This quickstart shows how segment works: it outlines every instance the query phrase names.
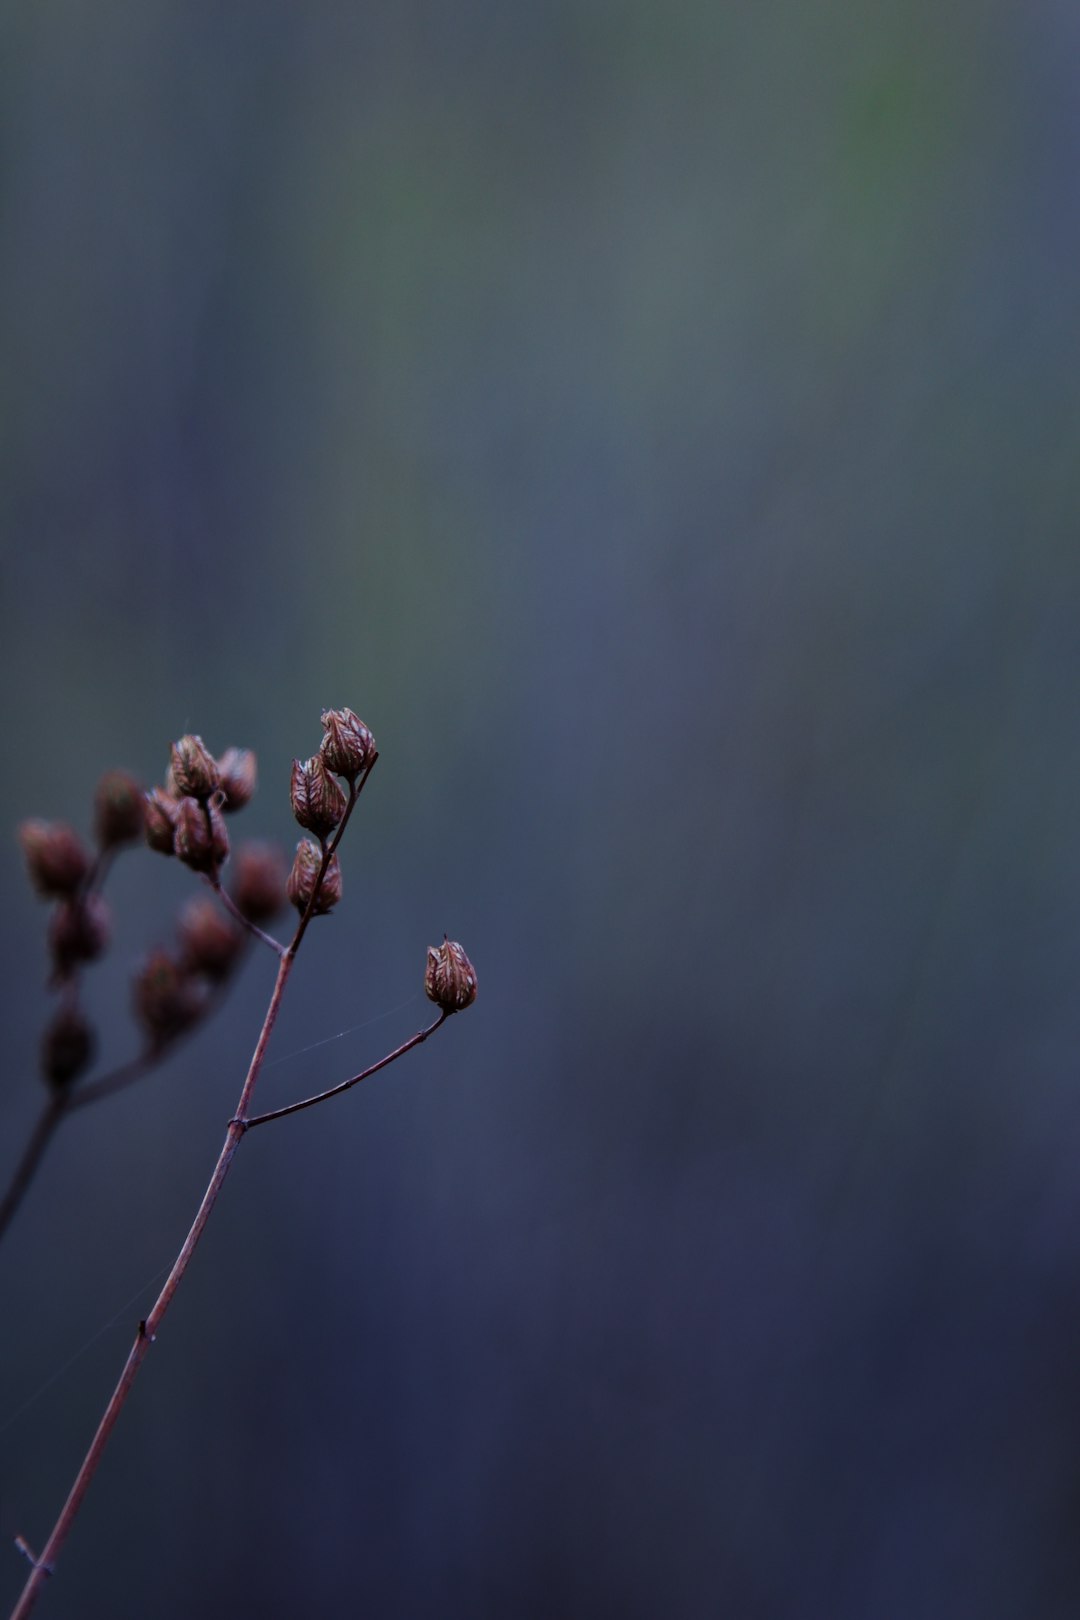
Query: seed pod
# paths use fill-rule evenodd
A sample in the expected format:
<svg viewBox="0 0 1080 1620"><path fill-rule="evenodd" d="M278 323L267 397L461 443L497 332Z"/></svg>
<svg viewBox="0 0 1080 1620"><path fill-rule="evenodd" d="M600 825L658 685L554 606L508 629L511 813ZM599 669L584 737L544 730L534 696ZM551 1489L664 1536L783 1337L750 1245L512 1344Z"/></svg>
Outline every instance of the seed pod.
<svg viewBox="0 0 1080 1620"><path fill-rule="evenodd" d="M350 708L324 711L320 719L326 731L319 751L329 770L347 779L351 785L359 774L373 763L376 751L372 733Z"/></svg>
<svg viewBox="0 0 1080 1620"><path fill-rule="evenodd" d="M300 825L320 837L328 836L342 819L346 808L345 796L319 754L305 762L294 759L290 789L293 812Z"/></svg>
<svg viewBox="0 0 1080 1620"><path fill-rule="evenodd" d="M196 984L188 972L165 950L157 949L152 953L135 976L133 988L136 1016L155 1045L163 1045L187 1029L201 1015L203 1003Z"/></svg>
<svg viewBox="0 0 1080 1620"><path fill-rule="evenodd" d="M97 840L100 848L105 851L136 840L143 835L145 802L140 786L128 772L116 768L105 773L98 783L95 795L95 825Z"/></svg>
<svg viewBox="0 0 1080 1620"><path fill-rule="evenodd" d="M69 895L76 891L88 873L90 864L89 857L78 835L67 824L34 819L22 822L18 833L32 883L40 895L48 898Z"/></svg>
<svg viewBox="0 0 1080 1620"><path fill-rule="evenodd" d="M314 890L322 860L322 852L312 840L302 840L298 843L294 862L287 884L287 897L301 915L305 912ZM343 885L339 860L336 853L330 861L318 891L312 915L326 915L341 898Z"/></svg>
<svg viewBox="0 0 1080 1620"><path fill-rule="evenodd" d="M450 941L445 936L443 946L428 948L424 986L427 996L446 1013L454 1013L467 1007L475 1000L477 992L477 980L475 971L460 943Z"/></svg>
<svg viewBox="0 0 1080 1620"><path fill-rule="evenodd" d="M144 798L144 834L147 845L152 849L167 855L175 854L175 831L179 805L177 800L164 789L156 787Z"/></svg>
<svg viewBox="0 0 1080 1620"><path fill-rule="evenodd" d="M257 924L268 922L282 910L286 903L286 873L282 854L276 847L247 841L239 846L234 858L231 891L233 900L242 914L250 921Z"/></svg>
<svg viewBox="0 0 1080 1620"><path fill-rule="evenodd" d="M66 1087L82 1073L92 1059L96 1043L93 1029L77 1007L67 1006L59 1009L45 1029L41 1049L41 1063L43 1076L50 1085L58 1089Z"/></svg>
<svg viewBox="0 0 1080 1620"><path fill-rule="evenodd" d="M227 750L217 762L219 789L224 796L221 807L228 814L244 807L251 799L255 791L257 778L257 763L255 754L251 750L233 747Z"/></svg>
<svg viewBox="0 0 1080 1620"><path fill-rule="evenodd" d="M198 735L188 734L179 739L171 748L171 768L177 797L192 797L205 802L218 786L218 766Z"/></svg>
<svg viewBox="0 0 1080 1620"><path fill-rule="evenodd" d="M229 839L223 815L215 803L201 804L192 797L181 799L178 807L175 831L175 851L180 860L195 871L212 872L227 859L229 852Z"/></svg>
<svg viewBox="0 0 1080 1620"><path fill-rule="evenodd" d="M178 930L182 951L182 966L191 972L200 974L213 981L224 981L236 964L244 944L244 935L240 928L221 912L217 904L208 897L197 897L189 902L181 913Z"/></svg>
<svg viewBox="0 0 1080 1620"><path fill-rule="evenodd" d="M51 918L48 933L48 943L53 963L60 977L65 977L76 963L93 961L104 952L109 942L111 931L111 919L108 904L101 895L88 895L63 901L56 908Z"/></svg>

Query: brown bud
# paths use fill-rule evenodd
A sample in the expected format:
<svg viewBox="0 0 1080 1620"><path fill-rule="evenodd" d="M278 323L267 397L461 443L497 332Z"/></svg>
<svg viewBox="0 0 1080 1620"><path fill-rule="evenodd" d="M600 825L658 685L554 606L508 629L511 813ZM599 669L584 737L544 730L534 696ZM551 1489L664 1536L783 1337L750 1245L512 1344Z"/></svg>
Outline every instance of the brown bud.
<svg viewBox="0 0 1080 1620"><path fill-rule="evenodd" d="M21 824L18 835L24 852L30 877L39 894L45 897L66 896L77 890L89 870L89 857L78 835L65 823L28 820Z"/></svg>
<svg viewBox="0 0 1080 1620"><path fill-rule="evenodd" d="M228 857L229 847L228 835L223 815L215 804L204 805L191 797L186 797L178 804L175 831L175 853L184 864L199 872L212 872Z"/></svg>
<svg viewBox="0 0 1080 1620"><path fill-rule="evenodd" d="M314 890L322 860L322 853L318 845L306 838L298 843L293 865L287 884L287 893L290 901L301 914L305 912ZM336 853L330 861L320 886L313 910L313 915L327 914L341 898L343 885L339 860Z"/></svg>
<svg viewBox="0 0 1080 1620"><path fill-rule="evenodd" d="M428 949L424 984L426 995L446 1013L453 1013L468 1007L477 997L477 980L475 971L460 943L449 941L444 935L444 945Z"/></svg>
<svg viewBox="0 0 1080 1620"><path fill-rule="evenodd" d="M363 722L348 708L324 711L321 717L325 732L320 751L329 770L344 777L352 784L358 775L373 763L376 751L373 735Z"/></svg>
<svg viewBox="0 0 1080 1620"><path fill-rule="evenodd" d="M178 929L184 967L194 973L199 973L212 980L224 980L235 966L246 939L240 928L221 912L218 905L207 896L193 899L182 911Z"/></svg>
<svg viewBox="0 0 1080 1620"><path fill-rule="evenodd" d="M79 1076L93 1059L95 1040L93 1029L77 1007L61 1007L47 1026L42 1039L41 1056L42 1072L47 1082L57 1088L64 1088Z"/></svg>
<svg viewBox="0 0 1080 1620"><path fill-rule="evenodd" d="M198 735L187 734L171 746L171 768L177 796L206 800L218 787L218 766Z"/></svg>
<svg viewBox="0 0 1080 1620"><path fill-rule="evenodd" d="M230 813L243 808L250 800L255 792L257 776L256 756L251 750L233 747L227 750L217 762L218 770L218 786L224 796L221 807L225 812Z"/></svg>
<svg viewBox="0 0 1080 1620"><path fill-rule="evenodd" d="M286 904L286 873L282 854L276 847L247 841L238 847L233 864L232 897L239 910L249 921L260 924L270 921Z"/></svg>
<svg viewBox="0 0 1080 1620"><path fill-rule="evenodd" d="M164 1044L188 1028L200 1015L203 1003L196 984L188 972L164 949L153 951L135 976L134 995L136 1015L155 1045Z"/></svg>
<svg viewBox="0 0 1080 1620"><path fill-rule="evenodd" d="M95 827L98 844L104 850L134 841L142 836L144 828L144 798L140 786L130 774L123 770L115 769L107 772L99 781L95 795Z"/></svg>
<svg viewBox="0 0 1080 1620"><path fill-rule="evenodd" d="M157 787L144 796L144 835L147 845L152 849L167 855L175 854L175 829L178 811L178 801L164 789Z"/></svg>
<svg viewBox="0 0 1080 1620"><path fill-rule="evenodd" d="M101 955L108 945L111 931L110 912L106 901L99 894L64 900L56 908L51 918L48 933L49 948L55 968L61 977L65 976L76 963L92 961Z"/></svg>
<svg viewBox="0 0 1080 1620"><path fill-rule="evenodd" d="M294 816L301 826L321 837L329 835L344 816L346 805L345 796L319 754L305 762L294 759L291 782L291 799Z"/></svg>

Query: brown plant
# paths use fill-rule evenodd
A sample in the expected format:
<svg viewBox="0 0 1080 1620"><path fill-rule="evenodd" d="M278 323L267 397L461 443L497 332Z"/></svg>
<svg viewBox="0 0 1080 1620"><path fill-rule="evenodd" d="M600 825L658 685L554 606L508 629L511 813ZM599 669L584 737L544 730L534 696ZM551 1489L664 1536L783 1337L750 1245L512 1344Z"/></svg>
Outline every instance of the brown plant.
<svg viewBox="0 0 1080 1620"><path fill-rule="evenodd" d="M165 785L138 801L148 847L178 856L203 877L230 915L225 918L203 899L189 903L181 917L179 954L157 948L137 970L133 996L145 1043L138 1057L87 1082L80 1079L92 1061L97 1039L78 1003L78 968L108 946L107 916L98 892L112 850L129 840L136 813L130 777L110 772L97 796L98 858L88 858L71 828L41 822L25 823L20 833L33 882L43 895L58 899L58 912L49 934L59 1006L43 1037L42 1064L50 1099L0 1206L0 1234L10 1221L59 1122L74 1108L99 1099L137 1080L203 1018L241 960L242 928L274 950L278 972L235 1109L204 1196L157 1299L139 1330L62 1509L38 1556L21 1536L16 1543L33 1566L10 1620L26 1620L58 1559L124 1404L193 1255L241 1143L251 1129L331 1099L355 1086L422 1043L476 996L476 973L460 944L448 940L428 950L424 988L440 1010L437 1018L365 1070L313 1096L263 1114L251 1113L255 1087L289 977L310 923L341 899L339 845L378 756L372 736L349 708L323 713L323 749L305 763L294 762L290 793L295 818L319 840L302 839L286 886L281 858L263 846L240 848L233 894L220 881L230 847L221 812L241 809L255 788L255 756L233 748L216 761L197 736L173 744ZM285 901L285 889L300 915L292 939L285 945L260 928Z"/></svg>

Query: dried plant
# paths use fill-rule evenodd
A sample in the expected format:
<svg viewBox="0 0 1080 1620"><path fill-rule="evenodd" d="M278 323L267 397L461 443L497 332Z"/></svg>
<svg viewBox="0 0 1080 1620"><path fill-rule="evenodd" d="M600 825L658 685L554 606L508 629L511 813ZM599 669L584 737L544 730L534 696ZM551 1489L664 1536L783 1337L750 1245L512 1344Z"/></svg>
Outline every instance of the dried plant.
<svg viewBox="0 0 1080 1620"><path fill-rule="evenodd" d="M49 1097L0 1205L1 1235L28 1189L54 1132L67 1115L142 1078L201 1023L226 990L251 938L270 948L279 959L276 979L237 1104L206 1191L156 1302L143 1322L55 1525L38 1556L21 1536L16 1543L33 1566L10 1620L27 1616L53 1570L122 1408L196 1248L240 1144L251 1129L321 1103L352 1088L420 1044L476 998L476 974L460 943L448 940L428 950L423 988L438 1010L436 1019L363 1072L312 1096L263 1114L251 1113L254 1090L294 961L312 919L330 912L343 896L338 846L378 757L371 731L348 708L323 713L323 742L310 760L293 762L290 792L293 816L313 837L300 840L287 879L284 860L271 846L240 845L229 889L221 882L231 845L226 817L246 806L256 787L256 761L251 751L231 748L216 760L197 735L174 742L164 784L145 794L127 772L109 771L95 793L95 852L92 856L74 831L62 823L25 822L19 832L31 879L39 894L55 903L47 934L57 1008L43 1035L41 1066ZM144 1040L137 1057L87 1080L97 1039L80 1003L81 972L108 948L109 908L100 890L117 850L142 838L151 849L180 859L215 893L190 900L178 919L178 949L155 948L135 974L132 999ZM288 945L263 930L288 901L298 911L298 922Z"/></svg>

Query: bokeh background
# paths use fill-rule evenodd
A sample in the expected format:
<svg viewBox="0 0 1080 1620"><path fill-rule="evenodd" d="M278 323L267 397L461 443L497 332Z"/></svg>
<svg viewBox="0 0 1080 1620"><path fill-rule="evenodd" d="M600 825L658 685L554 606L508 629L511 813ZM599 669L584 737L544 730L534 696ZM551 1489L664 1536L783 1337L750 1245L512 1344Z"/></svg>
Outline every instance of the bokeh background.
<svg viewBox="0 0 1080 1620"><path fill-rule="evenodd" d="M267 1107L346 1077L420 1026L424 948L449 930L478 964L478 1006L401 1065L342 1100L249 1139L41 1606L48 1616L711 1617L757 1620L1074 1616L1080 1607L1080 552L1077 9L1059 0L929 0L405 5L8 1L0 15L0 472L4 826L36 813L85 824L94 779L110 763L160 780L170 739L186 729L258 750L262 791L235 829L292 843L288 764L318 745L320 708L348 702L373 726L383 756L344 849L346 900L302 953L261 1086ZM0 1254L0 1599L12 1601L26 1573L11 1538L42 1544L131 1339L203 1189L267 999L273 962L253 959L227 1008L153 1079L67 1124ZM4 1031L0 1173L8 1173L40 1104L35 1051L47 1009L43 921L10 836L0 862ZM109 1059L133 1050L126 976L193 886L173 864L139 851L115 870L116 946L89 988Z"/></svg>

